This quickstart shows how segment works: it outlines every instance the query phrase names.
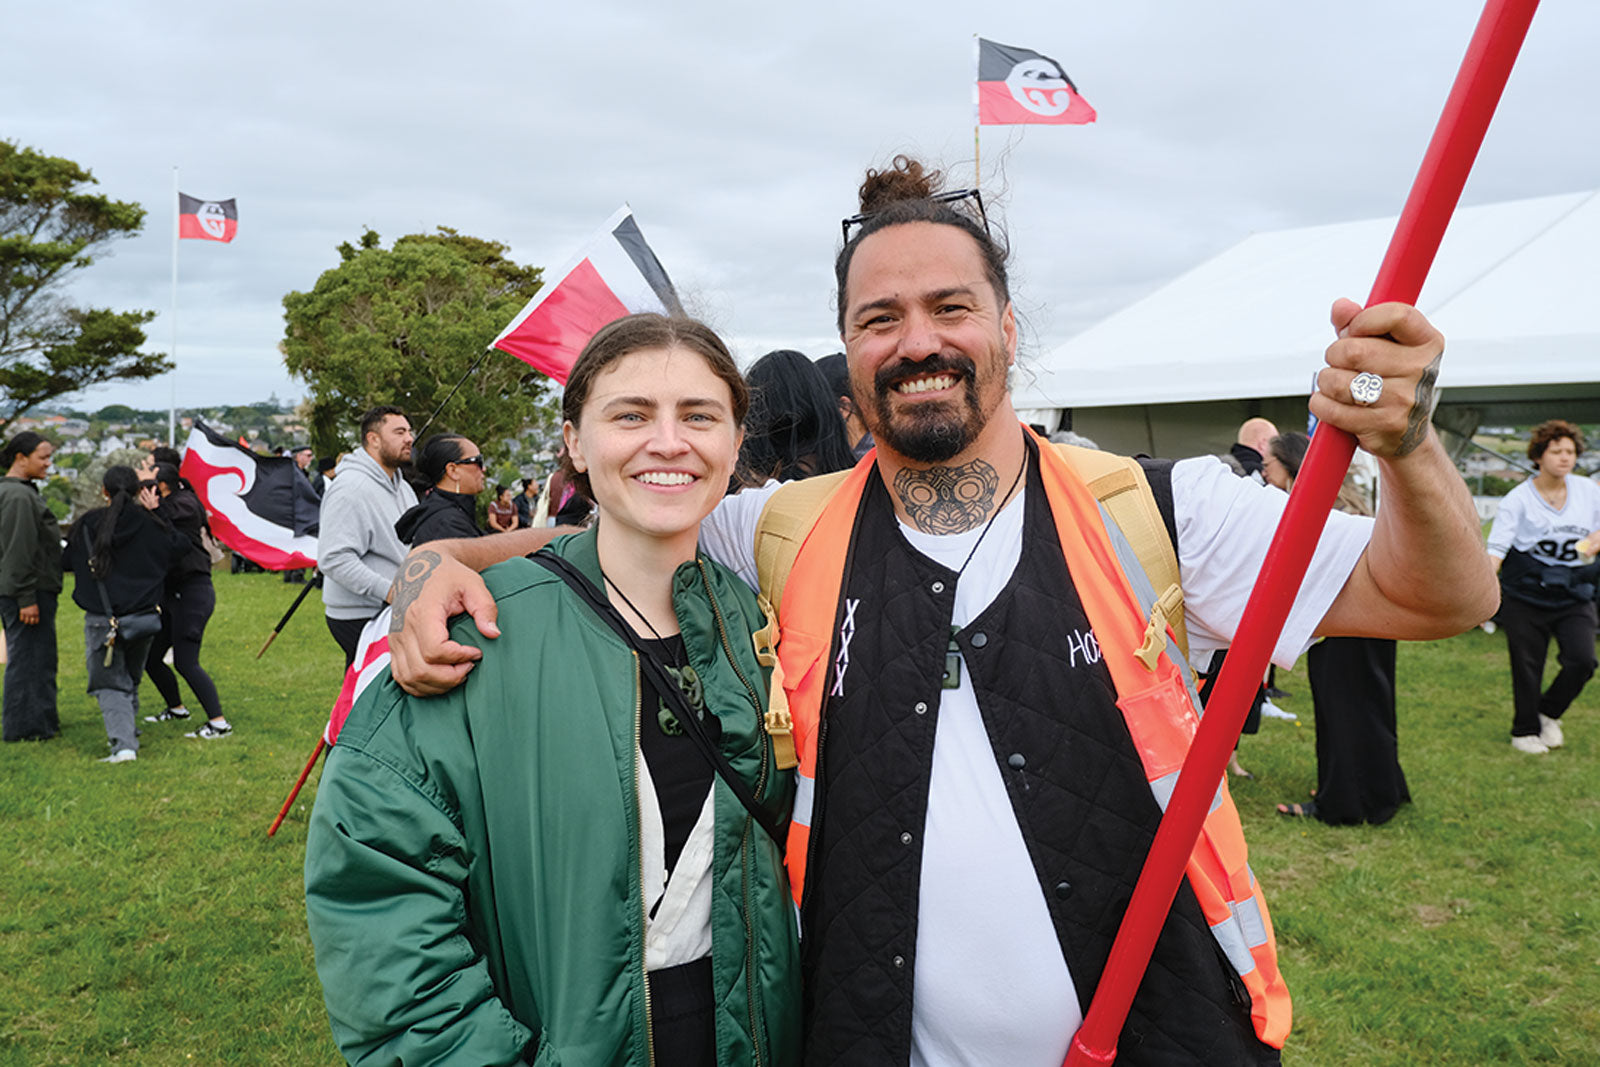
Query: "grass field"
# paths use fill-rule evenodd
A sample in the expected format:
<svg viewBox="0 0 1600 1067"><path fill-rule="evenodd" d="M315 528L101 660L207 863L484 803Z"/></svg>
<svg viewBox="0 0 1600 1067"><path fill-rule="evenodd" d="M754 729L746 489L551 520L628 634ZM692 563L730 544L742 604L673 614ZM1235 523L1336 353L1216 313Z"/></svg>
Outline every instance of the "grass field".
<svg viewBox="0 0 1600 1067"><path fill-rule="evenodd" d="M97 710L83 689L81 613L64 601L61 616L63 734L51 742L0 747L0 1065L336 1064L303 921L300 874L311 785L273 840L264 832L313 746L337 686L341 657L323 625L316 593L261 662L254 653L296 590L270 575L217 575L218 604L205 655L237 734L214 743L184 740L180 724L147 725L138 762L107 766L93 761L107 752ZM1309 700L1302 674L1279 675L1303 726L1268 720L1240 753L1258 779L1234 785L1257 872L1267 889L1297 1016L1286 1064L1600 1063L1600 682L1568 716L1567 747L1542 759L1514 754L1508 746L1509 694L1503 639L1474 632L1452 641L1400 648L1401 749L1415 802L1383 828L1336 828L1275 816L1274 802L1303 799L1315 780ZM146 711L160 707L147 682Z"/></svg>

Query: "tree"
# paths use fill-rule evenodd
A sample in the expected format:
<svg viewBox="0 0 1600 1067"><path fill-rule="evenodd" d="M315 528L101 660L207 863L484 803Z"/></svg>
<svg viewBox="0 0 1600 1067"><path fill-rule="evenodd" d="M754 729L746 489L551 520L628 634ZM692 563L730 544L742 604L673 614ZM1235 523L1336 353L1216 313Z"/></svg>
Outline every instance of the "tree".
<svg viewBox="0 0 1600 1067"><path fill-rule="evenodd" d="M286 335L282 347L286 368L311 386L309 425L314 448L325 456L350 446L360 413L379 404L395 404L407 411L416 429L443 402L497 334L540 287L541 270L506 259L506 246L441 228L435 233L404 236L383 250L378 234L368 229L357 242L340 245L341 264L323 273L310 292L291 292L284 297ZM493 457L503 451L505 439L518 437L526 426L550 420L549 380L512 357L491 352L440 412L431 429L466 433Z"/></svg>
<svg viewBox="0 0 1600 1067"><path fill-rule="evenodd" d="M0 436L15 418L52 398L111 381L146 379L165 373L172 366L163 354L138 352L146 339L143 327L155 313L75 306L63 296L68 280L116 240L137 234L146 213L137 203L117 201L85 191L96 182L90 172L74 162L0 141Z"/></svg>

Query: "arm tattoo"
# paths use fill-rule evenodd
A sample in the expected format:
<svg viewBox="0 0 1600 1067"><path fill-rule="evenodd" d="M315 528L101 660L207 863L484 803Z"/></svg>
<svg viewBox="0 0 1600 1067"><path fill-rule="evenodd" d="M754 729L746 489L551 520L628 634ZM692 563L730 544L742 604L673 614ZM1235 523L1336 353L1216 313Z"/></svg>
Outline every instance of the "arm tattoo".
<svg viewBox="0 0 1600 1067"><path fill-rule="evenodd" d="M392 614L389 631L392 635L400 633L403 629L406 612L419 595L426 580L442 561L438 552L429 550L416 553L406 559L391 588Z"/></svg>
<svg viewBox="0 0 1600 1067"><path fill-rule="evenodd" d="M902 469L894 478L894 488L913 526L921 532L941 535L960 533L975 529L987 520L997 505L998 477L995 468L980 459L961 466L936 467L925 470Z"/></svg>
<svg viewBox="0 0 1600 1067"><path fill-rule="evenodd" d="M1413 403L1408 414L1407 427L1395 452L1395 458L1401 458L1409 454L1422 444L1426 436L1436 402L1435 387L1442 359L1442 351L1422 372L1415 391Z"/></svg>

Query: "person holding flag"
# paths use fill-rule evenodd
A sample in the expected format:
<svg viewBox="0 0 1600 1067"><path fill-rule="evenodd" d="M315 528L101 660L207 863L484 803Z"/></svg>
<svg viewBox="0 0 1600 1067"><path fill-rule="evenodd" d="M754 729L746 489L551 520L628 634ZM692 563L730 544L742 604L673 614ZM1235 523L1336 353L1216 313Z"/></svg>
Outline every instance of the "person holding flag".
<svg viewBox="0 0 1600 1067"><path fill-rule="evenodd" d="M729 496L701 528L702 545L738 573L757 573L781 624L776 658L798 745L800 789L788 841L788 868L805 935L806 1061L819 1064L1061 1063L1095 988L1199 717L1177 652L1167 652L1169 628L1197 650L1228 647L1286 500L1279 492L1233 476L1215 457L1143 463L1045 444L1019 423L1006 388L1018 341L1005 250L971 197L940 193L938 173L903 156L868 174L835 265L838 317L855 400L878 446L849 473ZM1376 519L1331 514L1272 659L1287 667L1320 634L1429 639L1460 633L1493 613L1498 598L1467 489L1429 426L1443 338L1413 306L1333 304L1334 340L1308 407L1320 421L1351 433L1378 460L1385 504ZM1262 890L1251 873L1237 814L1223 780L1121 1035L1118 1063L1277 1063L1292 1014ZM395 679L414 693L438 692L460 682L483 652L446 637L446 617L465 609L487 636L497 635L495 604L471 570L494 559L482 542L439 542L440 565L403 574L395 593L403 624L390 640ZM1129 499L1148 504L1142 529L1115 517ZM1182 587L1154 581L1167 561Z"/></svg>

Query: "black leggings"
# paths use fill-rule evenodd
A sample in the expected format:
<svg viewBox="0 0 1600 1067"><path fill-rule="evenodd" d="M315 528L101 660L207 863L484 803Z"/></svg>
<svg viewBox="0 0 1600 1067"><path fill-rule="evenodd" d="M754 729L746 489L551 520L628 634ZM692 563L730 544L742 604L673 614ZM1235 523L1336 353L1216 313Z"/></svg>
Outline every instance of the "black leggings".
<svg viewBox="0 0 1600 1067"><path fill-rule="evenodd" d="M208 718L214 719L223 717L217 690L210 676L200 665L199 656L205 630L215 606L215 591L209 574L194 574L184 577L175 589L170 589L163 605L162 629L151 644L145 670L169 708L184 704L173 672L163 661L169 647L174 651L174 667L188 684Z"/></svg>

